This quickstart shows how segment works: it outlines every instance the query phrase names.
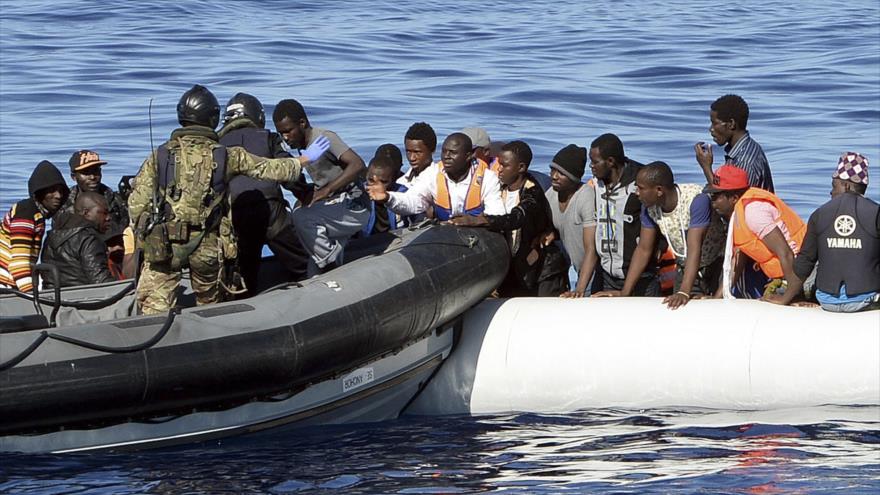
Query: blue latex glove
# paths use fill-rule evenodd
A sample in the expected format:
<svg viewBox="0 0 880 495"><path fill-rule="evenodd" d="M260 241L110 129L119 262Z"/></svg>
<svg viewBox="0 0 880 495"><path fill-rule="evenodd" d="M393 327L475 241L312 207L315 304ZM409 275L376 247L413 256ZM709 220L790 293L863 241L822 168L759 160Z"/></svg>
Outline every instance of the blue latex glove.
<svg viewBox="0 0 880 495"><path fill-rule="evenodd" d="M315 161L325 152L329 149L330 143L327 137L321 135L308 146L302 154L305 157L310 161Z"/></svg>

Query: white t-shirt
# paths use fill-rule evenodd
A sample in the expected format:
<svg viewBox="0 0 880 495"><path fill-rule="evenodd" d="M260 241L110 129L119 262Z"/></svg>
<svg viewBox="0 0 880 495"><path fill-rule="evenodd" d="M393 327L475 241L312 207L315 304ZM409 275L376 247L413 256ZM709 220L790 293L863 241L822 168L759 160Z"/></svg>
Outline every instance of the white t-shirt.
<svg viewBox="0 0 880 495"><path fill-rule="evenodd" d="M502 198L506 214L510 214L515 207L519 204L520 190L511 191L502 189Z"/></svg>

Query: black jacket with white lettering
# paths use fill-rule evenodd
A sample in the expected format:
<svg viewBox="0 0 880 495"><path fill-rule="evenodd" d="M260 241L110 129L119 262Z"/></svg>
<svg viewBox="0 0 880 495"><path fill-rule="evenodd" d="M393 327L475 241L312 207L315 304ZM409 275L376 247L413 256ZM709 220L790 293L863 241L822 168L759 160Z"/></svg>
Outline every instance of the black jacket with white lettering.
<svg viewBox="0 0 880 495"><path fill-rule="evenodd" d="M850 296L869 292L880 291L880 205L858 194L849 192L838 195L815 211L810 217L802 248L795 262L795 272L802 279L806 279L818 260L816 287L826 293L838 295L842 283L846 283L846 294Z"/></svg>

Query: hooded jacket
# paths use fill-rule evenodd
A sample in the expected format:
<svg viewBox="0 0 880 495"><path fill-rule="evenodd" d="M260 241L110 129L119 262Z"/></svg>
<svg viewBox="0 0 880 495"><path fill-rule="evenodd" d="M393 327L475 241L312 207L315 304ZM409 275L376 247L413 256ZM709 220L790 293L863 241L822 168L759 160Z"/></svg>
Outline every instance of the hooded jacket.
<svg viewBox="0 0 880 495"><path fill-rule="evenodd" d="M59 283L61 287L95 284L116 281L109 270L107 249L98 230L94 224L79 215L64 215L47 235L42 255L42 262L54 264L59 270ZM43 281L46 288L54 285L48 279Z"/></svg>
<svg viewBox="0 0 880 495"><path fill-rule="evenodd" d="M24 292L30 292L33 287L32 272L33 266L39 258L43 235L45 230L45 221L50 215L36 199L36 192L58 185L67 186L60 171L50 162L44 160L38 164L28 181L29 198L20 201L13 205L0 224L0 286L12 287Z"/></svg>

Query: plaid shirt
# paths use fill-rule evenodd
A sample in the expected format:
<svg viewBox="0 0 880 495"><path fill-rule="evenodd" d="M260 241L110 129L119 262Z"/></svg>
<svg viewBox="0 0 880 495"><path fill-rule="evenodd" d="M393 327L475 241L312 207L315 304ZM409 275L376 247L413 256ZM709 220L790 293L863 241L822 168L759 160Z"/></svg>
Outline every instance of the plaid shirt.
<svg viewBox="0 0 880 495"><path fill-rule="evenodd" d="M744 170L747 172L750 186L760 188L768 191L774 193L774 187L768 161L764 152L760 145L750 137L747 131L744 136L734 145L725 147L725 165L733 165Z"/></svg>

